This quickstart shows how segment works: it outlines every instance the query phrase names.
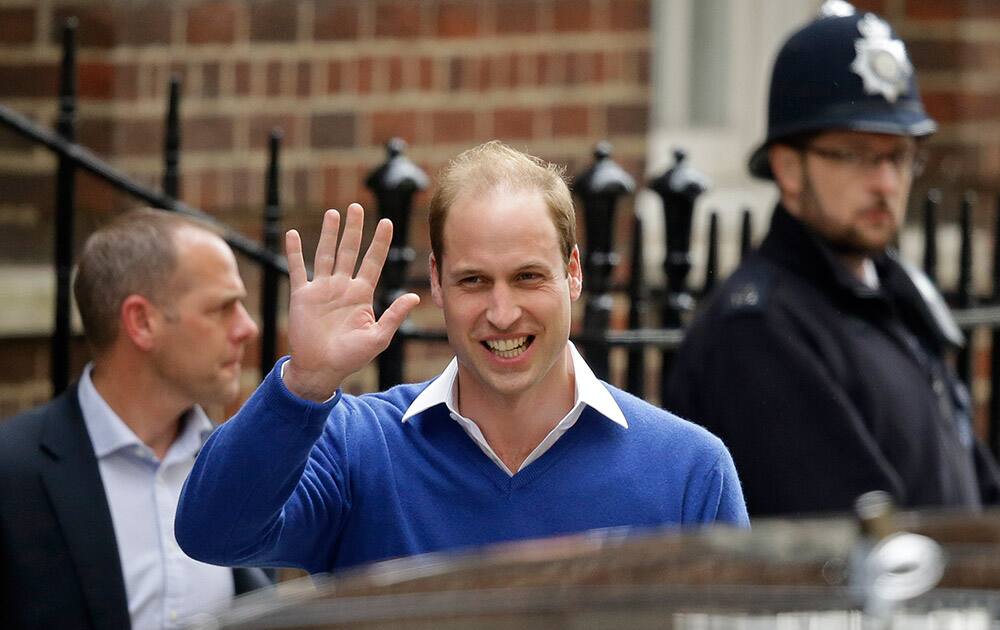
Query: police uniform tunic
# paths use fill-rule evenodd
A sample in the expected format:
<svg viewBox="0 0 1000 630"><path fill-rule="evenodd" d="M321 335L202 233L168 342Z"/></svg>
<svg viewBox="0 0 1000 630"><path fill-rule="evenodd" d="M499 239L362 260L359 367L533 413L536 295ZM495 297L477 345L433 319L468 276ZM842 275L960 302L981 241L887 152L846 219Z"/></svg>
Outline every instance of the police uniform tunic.
<svg viewBox="0 0 1000 630"><path fill-rule="evenodd" d="M869 490L886 490L904 507L942 506L974 509L997 500L1000 490L1000 468L972 432L968 393L944 359L949 337L903 264L890 251L874 260L880 287L873 290L849 274L823 242L779 205L773 216L770 231L762 246L722 285L691 326L673 366L666 405L669 410L700 423L723 439L734 457L751 515L848 510L857 496Z"/></svg>

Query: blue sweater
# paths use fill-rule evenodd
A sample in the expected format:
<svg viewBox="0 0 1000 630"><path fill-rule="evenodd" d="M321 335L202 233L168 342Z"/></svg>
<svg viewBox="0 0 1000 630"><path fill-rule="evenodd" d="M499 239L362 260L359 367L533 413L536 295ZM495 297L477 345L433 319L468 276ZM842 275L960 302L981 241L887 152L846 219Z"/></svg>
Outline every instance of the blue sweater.
<svg viewBox="0 0 1000 630"><path fill-rule="evenodd" d="M703 429L607 385L630 425L627 430L587 407L575 425L540 458L511 477L495 465L449 415L444 404L433 407L402 424L401 416L426 384L398 386L382 393L355 397L339 395L324 405L304 401L287 390L279 377L280 362L235 417L217 429L205 445L184 488L176 514L175 535L184 551L197 560L224 565L293 566L317 573L393 557L516 539L542 537L600 528L627 527L689 526L718 521L747 527L748 519L740 486L730 455L721 442Z"/></svg>

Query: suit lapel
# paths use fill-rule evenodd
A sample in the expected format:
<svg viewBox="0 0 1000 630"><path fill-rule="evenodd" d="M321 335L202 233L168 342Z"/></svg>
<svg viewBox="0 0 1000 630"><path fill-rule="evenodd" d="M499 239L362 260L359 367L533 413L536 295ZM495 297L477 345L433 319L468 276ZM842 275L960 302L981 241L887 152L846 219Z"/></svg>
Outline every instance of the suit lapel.
<svg viewBox="0 0 1000 630"><path fill-rule="evenodd" d="M42 433L41 448L50 457L42 472L43 481L58 522L67 543L73 566L82 588L94 628L130 628L126 593L112 519L98 465L79 405L75 385L58 399Z"/></svg>

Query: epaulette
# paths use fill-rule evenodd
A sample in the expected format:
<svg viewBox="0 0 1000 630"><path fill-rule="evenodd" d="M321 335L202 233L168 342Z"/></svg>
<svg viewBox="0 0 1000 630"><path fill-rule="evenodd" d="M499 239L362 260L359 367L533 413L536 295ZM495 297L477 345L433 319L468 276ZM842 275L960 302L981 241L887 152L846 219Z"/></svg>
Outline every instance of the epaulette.
<svg viewBox="0 0 1000 630"><path fill-rule="evenodd" d="M763 311L767 306L773 278L761 269L748 270L744 269L733 276L726 284L722 292L718 297L718 306L722 314L746 314Z"/></svg>

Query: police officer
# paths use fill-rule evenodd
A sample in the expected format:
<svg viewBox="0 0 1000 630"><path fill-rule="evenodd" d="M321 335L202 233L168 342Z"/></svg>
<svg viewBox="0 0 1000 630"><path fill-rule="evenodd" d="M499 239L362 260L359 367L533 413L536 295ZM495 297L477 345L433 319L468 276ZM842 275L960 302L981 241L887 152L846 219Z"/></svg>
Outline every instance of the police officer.
<svg viewBox="0 0 1000 630"><path fill-rule="evenodd" d="M999 500L1000 473L994 460L972 432L969 394L946 362L946 355L965 341L928 279L899 258L891 245L902 224L922 140L937 129L923 107L906 49L887 23L874 14L843 11L847 3L837 2L838 15L823 15L791 36L779 53L772 73L767 139L749 160L751 174L775 181L780 197L765 241L720 288L692 324L672 371L666 408L706 426L729 446L739 471L751 516L849 509L857 495L872 490L887 490L902 507L941 506L971 509Z"/></svg>

